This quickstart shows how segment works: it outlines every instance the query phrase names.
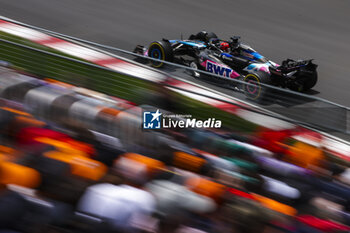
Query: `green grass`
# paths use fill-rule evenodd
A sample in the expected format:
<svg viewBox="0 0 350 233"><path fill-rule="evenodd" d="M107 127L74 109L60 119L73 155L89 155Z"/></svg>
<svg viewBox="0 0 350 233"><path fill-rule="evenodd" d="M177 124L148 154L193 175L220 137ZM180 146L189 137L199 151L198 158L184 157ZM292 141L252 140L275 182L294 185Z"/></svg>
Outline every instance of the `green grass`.
<svg viewBox="0 0 350 233"><path fill-rule="evenodd" d="M76 61L64 58L57 55L73 58L73 57L22 38L1 32L0 38L4 39L20 44L16 45L5 42L0 42L0 60L9 61L17 67L37 76L42 78L46 77L83 87L131 101L140 104L152 104L148 96L160 87L148 81L140 79L98 67L88 64L83 64L80 59L74 58ZM230 128L236 131L254 132L258 126L237 116L213 107L207 104L171 91L167 90L168 93L176 98L179 113L189 114L198 119L206 119L210 116L222 121L224 127ZM20 45L25 45L39 50L27 48ZM44 51L55 54L49 54L42 51Z"/></svg>
<svg viewBox="0 0 350 233"><path fill-rule="evenodd" d="M54 79L105 93L111 95L137 102L139 101L132 91L135 88L143 88L150 89L152 84L143 80L132 78L126 75L95 67L88 64L84 64L77 61L68 60L64 58L18 46L17 45L1 42L0 45L0 59L8 61L26 71L43 78L45 77ZM52 50L48 48L47 52L52 52Z"/></svg>

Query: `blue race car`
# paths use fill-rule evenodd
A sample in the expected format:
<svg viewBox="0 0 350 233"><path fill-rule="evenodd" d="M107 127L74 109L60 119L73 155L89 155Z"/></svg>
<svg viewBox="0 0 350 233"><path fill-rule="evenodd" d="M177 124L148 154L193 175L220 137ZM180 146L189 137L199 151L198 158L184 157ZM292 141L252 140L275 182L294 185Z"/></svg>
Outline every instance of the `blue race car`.
<svg viewBox="0 0 350 233"><path fill-rule="evenodd" d="M147 56L161 60L162 61L151 61L151 66L159 68L165 65L164 61L173 62L191 67L193 76L198 78L202 75L198 70L206 71L227 79L240 80L250 84L242 85L237 84L237 88L242 89L248 98L255 100L260 100L266 97L267 88L260 83L282 87L301 92L306 91L314 87L317 82L317 65L310 60L300 60L296 61L291 59L284 60L281 65L279 65L269 60L249 46L240 42L240 37L236 36L231 37L230 40L221 40L213 32L209 33L202 31L194 35L192 35L186 40L169 40L165 39L158 41L152 42L148 48L139 45L135 48L134 52Z"/></svg>

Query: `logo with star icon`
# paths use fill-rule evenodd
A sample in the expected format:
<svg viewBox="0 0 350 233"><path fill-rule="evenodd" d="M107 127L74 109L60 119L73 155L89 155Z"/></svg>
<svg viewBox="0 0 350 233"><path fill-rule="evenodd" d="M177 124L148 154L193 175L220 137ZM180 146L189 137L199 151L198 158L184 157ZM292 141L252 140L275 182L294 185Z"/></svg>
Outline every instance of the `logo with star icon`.
<svg viewBox="0 0 350 233"><path fill-rule="evenodd" d="M160 129L161 127L161 117L162 113L161 113L158 108L156 112L151 112L147 111L143 112L143 129Z"/></svg>

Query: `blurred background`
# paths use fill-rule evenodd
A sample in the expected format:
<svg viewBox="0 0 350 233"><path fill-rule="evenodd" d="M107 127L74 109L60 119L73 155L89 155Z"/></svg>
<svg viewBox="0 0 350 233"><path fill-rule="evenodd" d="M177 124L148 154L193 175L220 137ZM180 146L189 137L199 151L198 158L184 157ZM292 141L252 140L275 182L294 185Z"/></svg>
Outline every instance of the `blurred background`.
<svg viewBox="0 0 350 233"><path fill-rule="evenodd" d="M257 113L254 109L227 100L224 109L209 104L220 100L201 95L188 95L170 88L179 81L171 78L174 73L161 73L138 67L140 75L130 72L136 63L120 57L126 63L132 63L125 72L107 69L21 38L18 32L39 35L25 27L19 27L16 36L1 29L0 40L0 202L0 233L31 232L206 232L270 233L279 232L301 233L314 232L350 232L350 177L348 144L338 141L330 146L330 140L323 134L300 125ZM348 64L346 57L349 49L348 1L224 1L97 1L0 1L0 15L31 25L130 51L138 44L147 45L154 40L186 37L201 30L214 31L221 37L228 38L233 35L241 35L243 39L276 63L286 58L314 58L319 66L319 81L315 88L307 94L329 100L347 106ZM221 129L178 129L142 130L142 112L158 109L163 113L189 114L199 119L215 118L223 121ZM232 91L192 78L192 82L232 95ZM55 41L60 39L49 36L46 40ZM148 75L153 81L142 78Z"/></svg>

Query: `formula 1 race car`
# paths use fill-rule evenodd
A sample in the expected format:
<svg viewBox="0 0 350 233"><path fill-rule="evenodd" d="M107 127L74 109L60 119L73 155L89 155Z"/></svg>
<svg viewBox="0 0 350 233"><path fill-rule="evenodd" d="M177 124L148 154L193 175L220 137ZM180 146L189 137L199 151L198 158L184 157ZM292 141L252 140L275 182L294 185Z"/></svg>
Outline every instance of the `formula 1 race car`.
<svg viewBox="0 0 350 233"><path fill-rule="evenodd" d="M192 68L192 75L198 79L202 74L198 70L206 71L228 79L240 80L247 84L242 85L237 83L237 88L243 90L247 97L254 100L261 100L266 96L267 88L264 84L282 87L301 92L309 90L317 84L317 65L310 60L299 60L297 61L290 59L285 60L279 65L267 59L249 46L240 42L240 37L236 36L231 37L230 40L220 40L214 33L202 31L194 35L192 35L186 40L169 40L165 39L158 41L152 42L148 48L138 45L133 52L164 61L173 62L188 66ZM164 62L151 60L152 66L158 68L163 66Z"/></svg>

